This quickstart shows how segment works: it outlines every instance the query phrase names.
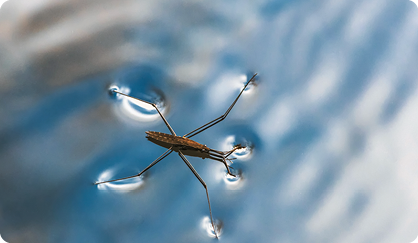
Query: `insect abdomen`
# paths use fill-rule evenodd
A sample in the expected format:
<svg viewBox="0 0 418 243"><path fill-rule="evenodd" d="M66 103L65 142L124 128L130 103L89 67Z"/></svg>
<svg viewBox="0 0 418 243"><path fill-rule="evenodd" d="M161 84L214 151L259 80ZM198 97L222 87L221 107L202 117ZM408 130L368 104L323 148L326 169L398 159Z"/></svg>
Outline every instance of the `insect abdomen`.
<svg viewBox="0 0 418 243"><path fill-rule="evenodd" d="M206 146L187 138L159 132L151 131L147 131L146 133L149 140L159 145L167 148L172 146L177 147L181 146L182 147L190 149L198 149L196 150L208 149Z"/></svg>

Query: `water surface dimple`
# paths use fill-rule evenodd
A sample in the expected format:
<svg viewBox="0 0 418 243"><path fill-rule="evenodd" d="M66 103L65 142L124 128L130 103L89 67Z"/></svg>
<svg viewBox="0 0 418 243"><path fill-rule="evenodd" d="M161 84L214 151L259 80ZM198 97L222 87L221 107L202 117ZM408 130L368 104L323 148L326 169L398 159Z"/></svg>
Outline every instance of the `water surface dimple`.
<svg viewBox="0 0 418 243"><path fill-rule="evenodd" d="M126 192L136 190L140 188L143 185L144 181L143 175L140 176L118 181L109 182L96 185L99 190L109 190L121 192ZM104 171L98 178L97 182L108 181L108 180L119 179L115 177L114 176L113 170L108 170Z"/></svg>
<svg viewBox="0 0 418 243"><path fill-rule="evenodd" d="M230 150L235 146L239 144L245 148L238 149L231 154L231 157L242 160L247 160L251 158L253 153L254 146L252 142L247 140L245 137L241 136L233 135L228 135L224 140L221 145L223 150L226 151Z"/></svg>
<svg viewBox="0 0 418 243"><path fill-rule="evenodd" d="M108 93L112 98L116 98L118 94L114 91L120 91L120 88L116 85L110 85L108 88Z"/></svg>
<svg viewBox="0 0 418 243"><path fill-rule="evenodd" d="M161 113L164 114L167 110L168 104L165 100L165 97L162 91L157 89L151 89L146 92L146 94L135 92L138 94L133 94L130 88L124 86L120 87L113 85L109 87L109 93L116 98L117 102L117 107L116 112L124 117L128 117L133 120L145 122L149 122L161 119L157 111L151 104L145 103L150 102L155 104ZM131 97L125 96L119 93L125 94ZM140 101L142 100L146 101L146 102Z"/></svg>
<svg viewBox="0 0 418 243"><path fill-rule="evenodd" d="M170 106L164 93L170 90L169 83L170 78L160 69L151 65L141 64L136 65L130 66L114 72L111 79L113 80L109 88L110 95L114 98L114 111L121 118L128 122L132 122L132 124L138 124L137 121L144 122L152 122L161 119L156 109L152 105L147 103L147 102L155 104L163 115L167 115ZM119 93L128 94L129 98ZM115 94L114 90L120 92Z"/></svg>
<svg viewBox="0 0 418 243"><path fill-rule="evenodd" d="M251 83L245 88L243 93L248 94L252 94L254 92L257 85L257 80L258 74ZM244 87L247 82L252 78L254 74L251 74L247 75L242 75L240 78L240 79L242 83L242 87Z"/></svg>
<svg viewBox="0 0 418 243"><path fill-rule="evenodd" d="M247 103L253 99L256 93L255 84L256 80L254 80L246 86L245 86L253 75L247 75L234 72L229 72L222 75L217 78L212 82L210 86L207 90L207 99L205 102L210 105L210 109L218 112L233 111L233 113L238 112L237 109L241 109L234 106L233 110L228 110L228 107L232 104L242 104L238 106L242 107L243 104ZM239 99L237 100L238 95L240 95ZM246 88L243 90L244 86Z"/></svg>
<svg viewBox="0 0 418 243"><path fill-rule="evenodd" d="M216 236L214 230L212 226L211 221L209 216L206 216L202 218L200 226L208 236L212 238L216 238ZM214 226L215 226L218 238L222 235L223 229L223 225L222 221L215 219L214 220Z"/></svg>
<svg viewBox="0 0 418 243"><path fill-rule="evenodd" d="M236 176L232 176L227 173L225 173L223 180L228 190L236 190L241 188L244 186L244 182L245 182L243 177L242 170L240 169L230 168L232 174Z"/></svg>

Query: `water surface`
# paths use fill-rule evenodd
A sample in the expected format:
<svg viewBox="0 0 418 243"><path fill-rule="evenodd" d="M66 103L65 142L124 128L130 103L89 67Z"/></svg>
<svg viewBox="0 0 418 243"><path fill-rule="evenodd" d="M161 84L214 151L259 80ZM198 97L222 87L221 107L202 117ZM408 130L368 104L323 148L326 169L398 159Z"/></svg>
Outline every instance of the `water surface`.
<svg viewBox="0 0 418 243"><path fill-rule="evenodd" d="M157 112L149 106L114 95L108 89L117 89L137 98L156 103L178 135L183 135L224 113L245 83L255 72L259 73L255 83L248 88L225 120L192 139L218 150L227 150L237 143L248 145L247 149L234 153L233 170L237 178L227 177L223 163L190 157L190 161L208 185L214 219L222 227L219 242L409 242L418 236L417 150L418 118L417 114L418 8L410 1L369 0L343 1L231 1L227 2L165 1L36 1L10 0L0 10L0 194L0 235L9 242L216 242L210 229L208 207L204 188L176 153L171 154L141 177L97 186L95 182L137 174L166 150L145 139L145 130L169 132Z"/></svg>

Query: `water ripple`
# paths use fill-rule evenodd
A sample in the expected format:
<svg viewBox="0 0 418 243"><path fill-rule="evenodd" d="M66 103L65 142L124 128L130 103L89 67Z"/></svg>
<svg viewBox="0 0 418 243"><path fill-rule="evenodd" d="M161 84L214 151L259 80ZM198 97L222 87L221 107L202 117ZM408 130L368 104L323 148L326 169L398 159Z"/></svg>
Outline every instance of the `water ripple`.
<svg viewBox="0 0 418 243"><path fill-rule="evenodd" d="M239 149L233 152L231 156L237 159L242 160L249 160L252 156L254 148L254 146L252 142L241 136L239 137L235 135L230 135L226 137L222 143L222 149L226 151L230 150L236 145L240 144L246 148Z"/></svg>
<svg viewBox="0 0 418 243"><path fill-rule="evenodd" d="M216 236L214 230L212 226L211 221L209 216L205 216L201 221L200 227L205 231L208 236L212 238L216 238ZM214 218L214 223L216 230L218 238L222 235L223 229L223 225L222 221L215 219Z"/></svg>
<svg viewBox="0 0 418 243"><path fill-rule="evenodd" d="M120 87L113 85L109 87L109 92L111 96L115 98L119 101L116 107L115 112L119 114L123 117L127 117L136 121L149 122L161 119L157 110L151 105L136 99L136 95L129 95L132 93L130 88L124 86ZM167 104L169 104L165 101L164 94L160 90L154 89L149 91L148 90L145 100L154 103L158 108L162 114L165 114L167 110ZM125 94L133 97L134 98L127 97L112 91L118 91Z"/></svg>
<svg viewBox="0 0 418 243"><path fill-rule="evenodd" d="M144 179L142 174L140 177L136 177L124 180L98 184L97 187L100 190L109 190L123 192L131 191L139 189L144 183ZM112 177L114 176L113 170L108 170L104 171L98 178L97 182L100 182L114 179L116 179Z"/></svg>

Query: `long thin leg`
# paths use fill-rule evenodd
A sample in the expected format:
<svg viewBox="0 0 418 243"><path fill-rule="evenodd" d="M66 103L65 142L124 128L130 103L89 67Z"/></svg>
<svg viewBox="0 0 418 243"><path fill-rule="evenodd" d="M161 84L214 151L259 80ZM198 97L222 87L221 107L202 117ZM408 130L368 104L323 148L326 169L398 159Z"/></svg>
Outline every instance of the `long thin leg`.
<svg viewBox="0 0 418 243"><path fill-rule="evenodd" d="M174 151L170 149L172 148L171 147L166 151L159 157L154 161L147 167L144 170L137 174L132 176L116 179L100 182L96 182L95 185L111 182L123 180L127 179L141 176L142 174L153 166L166 157L172 152Z"/></svg>
<svg viewBox="0 0 418 243"><path fill-rule="evenodd" d="M171 127L168 122L163 115L159 110L156 104L143 100L136 98L133 97L120 92L116 90L111 90L114 92L127 97L143 102L153 106L157 111L170 131L172 135L176 135L174 131Z"/></svg>
<svg viewBox="0 0 418 243"><path fill-rule="evenodd" d="M209 155L213 157L217 157L218 158L214 160L216 160L221 161L225 166L227 170L228 174L234 177L235 177L235 175L231 173L230 168L228 167L230 167L227 163L226 159L226 155L225 157L222 153L216 153L219 152L215 150L211 150L210 152L209 150ZM210 159L215 159L213 158L212 158Z"/></svg>
<svg viewBox="0 0 418 243"><path fill-rule="evenodd" d="M225 152L223 152L212 149L209 150L209 155L213 157L210 158L221 162L225 165L225 166L229 175L236 177L235 175L231 173L230 168L230 167L227 163L226 159L236 150L238 149L245 148L239 144L235 146L234 147L232 150ZM214 158L215 157L217 158Z"/></svg>
<svg viewBox="0 0 418 243"><path fill-rule="evenodd" d="M242 144L238 144L236 145L235 145L233 149L225 153L225 158L227 158L229 156L235 151L239 149L242 149L247 147L240 145Z"/></svg>
<svg viewBox="0 0 418 243"><path fill-rule="evenodd" d="M212 227L213 227L215 233L215 237L218 238L212 215L211 207L210 202L207 186L206 184L197 172L184 155L179 149L179 155L190 169L199 181L200 181L204 188L205 188L208 202L210 215Z"/></svg>
<svg viewBox="0 0 418 243"><path fill-rule="evenodd" d="M245 89L249 84L251 82L254 80L257 73L255 73L252 77L246 84L237 97L231 105L223 115L211 121L192 131L184 135L183 137L187 137L188 138L192 137L209 128L213 126L221 121L225 119L234 106L237 101L238 100Z"/></svg>

